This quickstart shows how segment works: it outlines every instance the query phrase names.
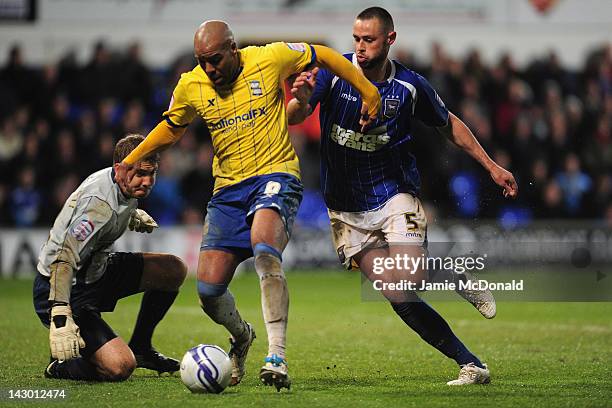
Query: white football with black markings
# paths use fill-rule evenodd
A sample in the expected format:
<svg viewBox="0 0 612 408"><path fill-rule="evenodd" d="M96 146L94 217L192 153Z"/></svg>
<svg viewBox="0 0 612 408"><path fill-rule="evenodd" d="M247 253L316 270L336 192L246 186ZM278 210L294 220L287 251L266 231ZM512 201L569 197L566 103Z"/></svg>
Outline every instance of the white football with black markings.
<svg viewBox="0 0 612 408"><path fill-rule="evenodd" d="M224 350L215 345L205 345L201 344L188 350L185 354L181 362L180 373L182 381L191 392L198 393L221 393L230 383L232 371L232 366L230 358Z"/></svg>

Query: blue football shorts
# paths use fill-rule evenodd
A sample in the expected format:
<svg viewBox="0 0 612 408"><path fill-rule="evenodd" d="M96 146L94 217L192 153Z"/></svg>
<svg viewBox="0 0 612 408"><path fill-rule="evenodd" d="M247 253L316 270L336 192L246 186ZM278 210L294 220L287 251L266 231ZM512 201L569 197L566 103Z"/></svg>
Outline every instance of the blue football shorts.
<svg viewBox="0 0 612 408"><path fill-rule="evenodd" d="M251 177L236 184L225 187L213 195L207 207L207 214L204 224L203 236L201 250L208 250L213 249L229 251L244 259L252 256L250 229L255 212L260 209L268 208L276 210L282 219L287 237L290 237L293 223L302 199L303 186L300 180L295 176L285 173L273 173L265 175Z"/></svg>

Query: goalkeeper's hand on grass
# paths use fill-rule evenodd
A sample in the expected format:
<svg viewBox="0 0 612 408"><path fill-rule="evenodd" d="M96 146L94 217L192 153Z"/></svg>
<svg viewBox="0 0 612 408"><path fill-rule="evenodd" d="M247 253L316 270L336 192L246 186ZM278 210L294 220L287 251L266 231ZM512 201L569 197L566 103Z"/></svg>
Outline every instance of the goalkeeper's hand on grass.
<svg viewBox="0 0 612 408"><path fill-rule="evenodd" d="M150 233L156 228L158 228L158 225L154 219L148 214L144 211L140 209L135 209L131 214L128 226L130 230L142 233Z"/></svg>
<svg viewBox="0 0 612 408"><path fill-rule="evenodd" d="M69 305L60 304L52 306L51 313L51 317L49 338L50 344L51 354L54 359L63 360L68 360L80 357L80 348L85 348L85 343L80 334L80 330L73 320L71 309Z"/></svg>

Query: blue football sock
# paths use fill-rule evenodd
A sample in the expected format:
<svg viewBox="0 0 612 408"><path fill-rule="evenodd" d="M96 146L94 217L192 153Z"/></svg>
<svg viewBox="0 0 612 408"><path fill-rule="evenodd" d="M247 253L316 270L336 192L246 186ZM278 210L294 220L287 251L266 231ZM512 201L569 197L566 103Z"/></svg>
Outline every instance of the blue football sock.
<svg viewBox="0 0 612 408"><path fill-rule="evenodd" d="M480 360L468 350L464 344L456 337L447 323L436 311L423 301L420 300L415 302L396 303L392 303L392 307L398 316L424 340L448 357L453 359L460 365L472 363L479 367L484 368Z"/></svg>

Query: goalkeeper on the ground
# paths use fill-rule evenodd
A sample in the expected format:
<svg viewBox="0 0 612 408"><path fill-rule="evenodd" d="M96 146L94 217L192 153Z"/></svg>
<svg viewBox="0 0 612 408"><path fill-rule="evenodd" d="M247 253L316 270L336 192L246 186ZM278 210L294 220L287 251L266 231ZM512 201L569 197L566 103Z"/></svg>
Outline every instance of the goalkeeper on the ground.
<svg viewBox="0 0 612 408"><path fill-rule="evenodd" d="M115 167L145 138L140 135L127 135L116 144L114 154L114 166L93 173L69 197L56 219L47 241L41 250L33 292L35 310L43 324L48 327L51 360L44 373L46 377L77 380L120 381L128 378L136 367L148 368L160 372L174 372L179 370L179 362L159 353L152 347L151 340L155 328L171 306L186 275L186 265L177 257L169 254L112 252L113 243L129 228L138 232L152 232L158 225L147 213L137 208L138 199L147 197L154 185L159 159L156 155L138 162L127 174L127 183L120 185L115 182ZM118 300L145 291L136 324L129 344L125 343L101 317L101 312L113 311Z"/></svg>

